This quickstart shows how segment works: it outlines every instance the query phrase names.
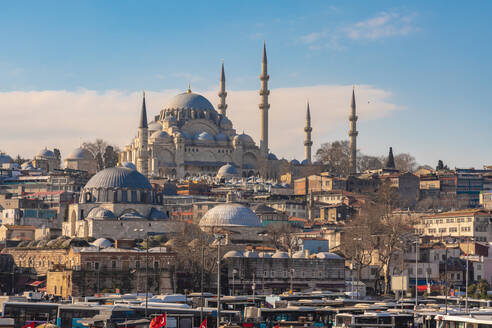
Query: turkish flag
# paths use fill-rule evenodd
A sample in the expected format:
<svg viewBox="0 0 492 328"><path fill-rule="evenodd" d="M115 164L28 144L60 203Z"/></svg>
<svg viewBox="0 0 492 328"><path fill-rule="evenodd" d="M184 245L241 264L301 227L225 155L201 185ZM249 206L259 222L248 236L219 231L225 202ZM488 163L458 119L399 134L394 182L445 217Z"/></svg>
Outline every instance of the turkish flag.
<svg viewBox="0 0 492 328"><path fill-rule="evenodd" d="M163 314L163 315L155 317L152 320L149 327L152 328L161 328L166 326L166 313Z"/></svg>
<svg viewBox="0 0 492 328"><path fill-rule="evenodd" d="M35 328L35 324L36 323L32 322L28 324L23 326L22 328Z"/></svg>
<svg viewBox="0 0 492 328"><path fill-rule="evenodd" d="M199 328L207 328L207 318L205 318L201 324Z"/></svg>

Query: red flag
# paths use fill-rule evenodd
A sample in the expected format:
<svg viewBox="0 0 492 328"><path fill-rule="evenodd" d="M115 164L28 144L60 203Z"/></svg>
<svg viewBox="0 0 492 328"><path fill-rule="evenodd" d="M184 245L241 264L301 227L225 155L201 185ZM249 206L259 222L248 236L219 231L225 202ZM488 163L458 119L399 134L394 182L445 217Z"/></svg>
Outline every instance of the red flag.
<svg viewBox="0 0 492 328"><path fill-rule="evenodd" d="M207 328L207 318L205 318L201 324L199 328Z"/></svg>
<svg viewBox="0 0 492 328"><path fill-rule="evenodd" d="M23 326L22 328L35 328L35 322L32 322L28 324Z"/></svg>
<svg viewBox="0 0 492 328"><path fill-rule="evenodd" d="M166 313L162 314L164 315L154 317L151 322L149 326L151 328L161 328L166 326Z"/></svg>

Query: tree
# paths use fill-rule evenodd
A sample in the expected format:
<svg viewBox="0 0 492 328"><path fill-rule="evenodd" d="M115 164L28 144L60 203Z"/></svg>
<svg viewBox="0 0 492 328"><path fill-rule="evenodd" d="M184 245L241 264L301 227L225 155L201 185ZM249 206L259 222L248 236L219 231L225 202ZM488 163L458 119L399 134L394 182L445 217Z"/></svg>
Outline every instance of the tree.
<svg viewBox="0 0 492 328"><path fill-rule="evenodd" d="M363 155L361 154L358 158L357 164L359 172L363 172L367 170L375 170L380 169L383 167L383 163L380 158L375 156Z"/></svg>
<svg viewBox="0 0 492 328"><path fill-rule="evenodd" d="M54 151L53 151L56 158L58 162L58 165L60 165L61 161L61 153L59 149L58 148L54 148Z"/></svg>
<svg viewBox="0 0 492 328"><path fill-rule="evenodd" d="M316 153L317 160L326 165L326 169L332 174L336 176L344 176L349 175L350 171L350 152L349 141L345 140L335 141L331 143L323 143Z"/></svg>
<svg viewBox="0 0 492 328"><path fill-rule="evenodd" d="M103 158L101 154L102 153L97 153L95 157L95 159L97 163L97 170L99 171L103 169L104 169L104 165Z"/></svg>
<svg viewBox="0 0 492 328"><path fill-rule="evenodd" d="M111 146L107 146L104 153L103 157L104 167L105 168L115 167L118 162L118 156L113 147Z"/></svg>
<svg viewBox="0 0 492 328"><path fill-rule="evenodd" d="M16 164L22 165L24 163L30 161L27 159L23 158L19 155L16 155L18 156L14 159L14 163L18 163ZM2 153L0 150L0 154Z"/></svg>
<svg viewBox="0 0 492 328"><path fill-rule="evenodd" d="M436 167L436 171L440 171L447 170L445 171L449 170L448 166L444 164L442 160L438 160L438 163Z"/></svg>
<svg viewBox="0 0 492 328"><path fill-rule="evenodd" d="M399 154L394 157L395 161L395 165L398 170L402 171L413 172L417 166L417 164L415 158L411 155L407 153L402 153L400 154Z"/></svg>
<svg viewBox="0 0 492 328"><path fill-rule="evenodd" d="M297 250L298 246L298 240L295 234L298 230L288 223L273 223L266 226L267 234L267 239L272 245L274 247L279 250L290 252Z"/></svg>
<svg viewBox="0 0 492 328"><path fill-rule="evenodd" d="M105 150L108 145L108 143L102 139L97 139L93 142L83 142L82 147L83 148L89 150L95 158L98 154L104 154Z"/></svg>

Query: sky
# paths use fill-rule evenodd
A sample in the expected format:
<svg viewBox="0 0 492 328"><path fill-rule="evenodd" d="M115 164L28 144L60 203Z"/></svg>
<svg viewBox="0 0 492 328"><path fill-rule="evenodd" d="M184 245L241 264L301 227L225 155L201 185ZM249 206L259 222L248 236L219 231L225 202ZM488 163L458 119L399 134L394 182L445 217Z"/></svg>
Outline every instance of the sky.
<svg viewBox="0 0 492 328"><path fill-rule="evenodd" d="M492 30L490 26L492 2L488 1L212 1L47 1L0 1L0 149L12 156L32 157L42 148L60 148L63 157L82 142L102 138L121 147L130 142L137 132L142 89L146 91L149 118L157 115L173 95L185 91L190 82L192 91L205 95L216 107L220 64L224 60L226 73L228 113L237 131L249 134L259 142L259 78L263 41L267 45L270 81L270 148L278 157L303 160L303 132L306 104L309 99L313 124L313 153L324 143L348 138L348 120L351 91L355 87L358 116L358 147L363 154L386 155L390 146L398 153L410 153L422 164L435 166L439 158L450 167L480 167L492 163L489 97L492 92L491 75Z"/></svg>

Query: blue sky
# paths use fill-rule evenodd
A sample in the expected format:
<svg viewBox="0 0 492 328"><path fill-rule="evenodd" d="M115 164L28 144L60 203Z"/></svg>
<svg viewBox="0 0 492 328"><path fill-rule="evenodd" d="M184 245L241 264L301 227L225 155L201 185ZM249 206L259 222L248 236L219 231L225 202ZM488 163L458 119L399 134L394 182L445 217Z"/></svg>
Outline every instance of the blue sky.
<svg viewBox="0 0 492 328"><path fill-rule="evenodd" d="M370 110L359 122L359 145L362 152L376 155L385 154L390 145L398 152L410 152L420 163L434 165L440 158L452 166L480 166L492 163L489 95L492 88L490 83L492 36L490 25L492 1L461 2L445 1L190 1L183 2L145 1L19 1L0 3L0 93L28 92L17 98L16 110L29 112L33 109L20 105L26 95L51 90L74 92L88 90L104 93L111 89L129 95L140 90L183 90L191 80L192 89L205 92L216 89L221 58L225 60L228 88L231 92L258 89L259 62L263 40L267 42L272 90L326 85L365 85L390 93L384 101L395 109L372 117ZM317 122L318 143L346 138L348 125L334 118L332 122ZM19 139L0 132L0 148L11 154L21 153L27 156L44 145ZM272 141L285 158L302 157L302 145L291 153ZM312 111L316 113L335 111L320 99ZM0 101L0 109L4 118L9 118L9 103ZM56 134L56 139L70 138L74 136ZM372 104L370 92L363 104ZM272 106L271 112L288 110ZM49 120L45 131L40 133L50 134ZM235 122L235 126L249 126L242 122ZM157 112L161 105L156 103L153 112ZM104 137L111 140L111 133L105 133ZM79 131L80 137L92 137ZM128 134L128 143L134 132ZM271 139L282 137L271 135Z"/></svg>

